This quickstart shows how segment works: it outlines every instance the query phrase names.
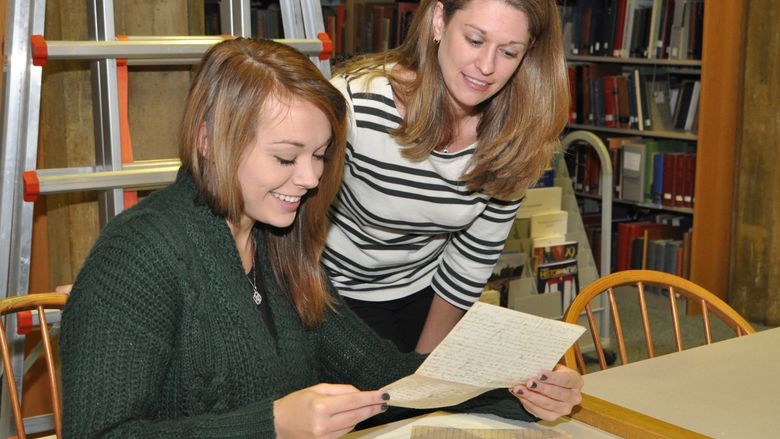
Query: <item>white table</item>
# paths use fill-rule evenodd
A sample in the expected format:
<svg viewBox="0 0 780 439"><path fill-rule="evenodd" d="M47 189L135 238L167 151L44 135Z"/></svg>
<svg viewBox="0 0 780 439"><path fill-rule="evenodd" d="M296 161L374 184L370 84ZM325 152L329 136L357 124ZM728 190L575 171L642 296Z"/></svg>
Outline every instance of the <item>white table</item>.
<svg viewBox="0 0 780 439"><path fill-rule="evenodd" d="M780 331L780 327L747 336L735 338L585 375L584 393L686 429L716 438L759 438L780 437Z"/></svg>

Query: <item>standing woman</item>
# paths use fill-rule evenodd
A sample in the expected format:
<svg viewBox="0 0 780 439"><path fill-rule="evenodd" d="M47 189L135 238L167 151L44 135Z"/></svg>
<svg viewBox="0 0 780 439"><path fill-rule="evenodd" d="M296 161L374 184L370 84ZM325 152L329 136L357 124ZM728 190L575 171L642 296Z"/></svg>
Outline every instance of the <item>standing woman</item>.
<svg viewBox="0 0 780 439"><path fill-rule="evenodd" d="M332 222L323 262L334 284L351 308L382 336L395 342L402 351L429 352L440 342L480 294L502 250L524 192L538 179L549 160L567 116L568 92L558 12L554 0L422 0L405 41L397 50L365 56L348 63L332 81L347 99L351 113L343 187L331 211Z"/></svg>

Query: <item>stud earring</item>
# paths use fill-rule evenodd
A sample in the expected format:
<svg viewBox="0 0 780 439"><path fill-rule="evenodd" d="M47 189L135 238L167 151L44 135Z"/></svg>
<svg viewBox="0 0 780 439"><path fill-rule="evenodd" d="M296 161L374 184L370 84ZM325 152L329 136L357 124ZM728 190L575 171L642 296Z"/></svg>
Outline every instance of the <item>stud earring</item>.
<svg viewBox="0 0 780 439"><path fill-rule="evenodd" d="M434 39L433 41L435 46L439 45L440 41L439 39Z"/></svg>

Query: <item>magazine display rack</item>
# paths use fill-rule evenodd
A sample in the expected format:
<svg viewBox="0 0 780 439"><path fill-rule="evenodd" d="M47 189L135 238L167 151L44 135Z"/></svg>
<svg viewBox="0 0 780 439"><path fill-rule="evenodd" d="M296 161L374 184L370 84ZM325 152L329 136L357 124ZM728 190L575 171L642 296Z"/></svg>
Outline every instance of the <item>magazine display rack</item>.
<svg viewBox="0 0 780 439"><path fill-rule="evenodd" d="M601 274L597 268L592 250L587 237L567 168L564 160L557 160L555 164L555 185L561 189L561 210L568 212L565 242L577 242L576 260L578 283L578 290L610 272L611 256L609 251L601 251L600 260ZM540 294L509 294L507 307L549 318L560 319L568 306L566 294L562 291ZM601 163L601 172L600 179L601 187L612 188L612 165L607 148L595 134L587 131L575 131L562 138L562 150L566 151L569 146L575 143L586 143L595 149ZM612 211L612 191L604 191L601 202L601 249L611 249ZM610 320L608 304L605 296L594 307L602 333L602 342L605 349L610 346ZM524 269L520 279L512 282L511 290L525 292L538 290L536 274ZM592 343L583 342L582 348L585 353L594 350ZM582 340L591 340L591 336L583 336ZM583 319L583 326L588 326Z"/></svg>
<svg viewBox="0 0 780 439"><path fill-rule="evenodd" d="M576 198L568 175L564 175L565 181L557 184L563 186L563 201L564 207L569 213L569 238L579 242L578 258L580 290L600 277L610 274L611 260L612 204L613 170L608 150L600 138L590 131L577 130L570 133L562 139L562 148L565 152L568 147L577 142L589 144L596 152L599 159L601 172L600 179L600 187L603 188L601 198L601 231L600 274L596 267L594 261L594 253L590 247L578 209ZM606 295L602 295L599 299L593 300L594 312L597 316L604 348L610 348L610 330L611 318ZM565 164L560 161L557 175L568 174ZM593 350L595 346L591 343L583 346L585 352ZM583 314L582 321L584 326L588 327ZM581 339L588 340L593 339L588 335ZM561 309L561 315L567 310Z"/></svg>

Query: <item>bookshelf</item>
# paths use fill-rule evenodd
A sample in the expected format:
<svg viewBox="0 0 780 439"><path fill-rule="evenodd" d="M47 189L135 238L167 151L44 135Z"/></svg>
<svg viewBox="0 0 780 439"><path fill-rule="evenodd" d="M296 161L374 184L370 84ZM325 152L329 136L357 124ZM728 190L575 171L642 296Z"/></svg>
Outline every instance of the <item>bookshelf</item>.
<svg viewBox="0 0 780 439"><path fill-rule="evenodd" d="M742 2L720 2L705 0L702 35L701 60L654 59L589 55L568 55L568 63L593 63L626 67L668 68L671 74L696 76L701 83L697 132L652 130L642 131L633 129L597 126L579 123L569 125L568 130L586 129L604 137L611 135L634 136L645 138L682 140L696 144L695 203L692 207L663 206L615 199L613 203L630 205L640 208L682 214L691 216L694 230L691 246L690 279L725 299L728 288L731 221L733 201L734 161L738 117L734 109L740 106L740 71L743 42L741 27L745 8ZM578 193L577 197L599 199L598 195Z"/></svg>
<svg viewBox="0 0 780 439"><path fill-rule="evenodd" d="M330 61L337 63L361 53L374 52L396 47L403 39L407 32L414 12L419 5L419 1L373 0L320 0L324 29L333 42L333 53ZM249 24L252 37L277 39L284 37L283 3L278 0L250 0ZM222 33L220 29L220 0L203 0L205 17L205 34L210 35L217 35Z"/></svg>

